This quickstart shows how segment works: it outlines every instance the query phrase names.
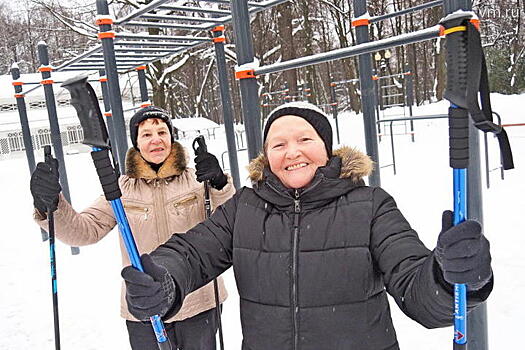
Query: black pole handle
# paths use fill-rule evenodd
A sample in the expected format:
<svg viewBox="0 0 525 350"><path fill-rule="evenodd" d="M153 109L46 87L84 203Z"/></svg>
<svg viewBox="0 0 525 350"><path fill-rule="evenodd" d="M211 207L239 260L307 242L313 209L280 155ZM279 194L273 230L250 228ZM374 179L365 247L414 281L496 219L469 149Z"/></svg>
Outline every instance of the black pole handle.
<svg viewBox="0 0 525 350"><path fill-rule="evenodd" d="M202 135L198 135L194 140L192 146L194 151L196 155L198 155L204 152L207 152L207 147L204 136Z"/></svg>

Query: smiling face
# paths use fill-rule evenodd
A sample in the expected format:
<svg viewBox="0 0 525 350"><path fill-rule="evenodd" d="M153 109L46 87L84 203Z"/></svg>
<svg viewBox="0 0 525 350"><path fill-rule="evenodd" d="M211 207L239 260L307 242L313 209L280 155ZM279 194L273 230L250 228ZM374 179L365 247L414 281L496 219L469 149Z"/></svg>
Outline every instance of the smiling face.
<svg viewBox="0 0 525 350"><path fill-rule="evenodd" d="M145 120L139 124L137 140L137 146L143 158L150 163L159 164L165 161L171 151L171 135L167 125L161 119L155 118L151 118Z"/></svg>
<svg viewBox="0 0 525 350"><path fill-rule="evenodd" d="M302 188L309 184L312 180L318 167L326 165L328 157L324 142L312 126L304 118L288 115L277 119L271 124L266 138L265 149L271 170L287 188Z"/></svg>

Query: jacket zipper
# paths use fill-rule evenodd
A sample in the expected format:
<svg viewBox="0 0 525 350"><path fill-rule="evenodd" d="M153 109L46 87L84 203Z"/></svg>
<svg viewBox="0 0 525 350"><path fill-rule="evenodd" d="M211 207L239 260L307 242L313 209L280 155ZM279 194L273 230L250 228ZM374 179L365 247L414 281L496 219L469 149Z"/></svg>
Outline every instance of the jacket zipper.
<svg viewBox="0 0 525 350"><path fill-rule="evenodd" d="M294 220L293 227L292 268L292 308L293 330L294 345L293 349L299 349L298 339L299 341L299 335L298 314L299 310L298 301L298 293L297 289L298 281L297 271L298 265L298 257L299 223L300 207L299 192L296 188L294 194L295 195L294 202Z"/></svg>
<svg viewBox="0 0 525 350"><path fill-rule="evenodd" d="M198 196L194 195L193 196L185 198L175 203L173 203L173 207L174 207L177 213L177 215L180 215L178 208L183 206L196 200Z"/></svg>
<svg viewBox="0 0 525 350"><path fill-rule="evenodd" d="M159 243L162 243L161 237L165 237L168 231L168 227L166 207L163 205L164 201L164 191L163 187L160 182L157 178L154 183L153 189L154 195L154 208L156 213L158 213L157 218L157 239Z"/></svg>
<svg viewBox="0 0 525 350"><path fill-rule="evenodd" d="M137 211L144 212L144 220L147 221L148 219L148 215L150 210L148 207L144 207L132 205L124 205L124 208L131 211L133 210Z"/></svg>

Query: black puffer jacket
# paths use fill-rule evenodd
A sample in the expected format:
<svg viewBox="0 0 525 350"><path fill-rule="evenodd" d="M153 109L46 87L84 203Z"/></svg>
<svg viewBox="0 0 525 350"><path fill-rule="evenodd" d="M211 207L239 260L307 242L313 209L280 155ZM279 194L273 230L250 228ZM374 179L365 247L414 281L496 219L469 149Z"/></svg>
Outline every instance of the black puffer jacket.
<svg viewBox="0 0 525 350"><path fill-rule="evenodd" d="M311 184L304 190L287 190L268 169L264 156L252 161L251 172L254 188L244 188L215 212L210 219L197 226L184 235L175 235L153 253L154 260L168 268L183 296L203 285L233 265L239 293L243 336L243 350L322 350L399 349L390 315L386 291L392 295L403 312L426 327L440 327L452 324L452 289L443 280L431 251L426 248L397 208L393 199L382 189L365 186L362 177L368 174L372 167L368 157L356 151L345 148L335 152L326 167L319 168ZM492 288L492 283L468 298L470 308L485 299Z"/></svg>

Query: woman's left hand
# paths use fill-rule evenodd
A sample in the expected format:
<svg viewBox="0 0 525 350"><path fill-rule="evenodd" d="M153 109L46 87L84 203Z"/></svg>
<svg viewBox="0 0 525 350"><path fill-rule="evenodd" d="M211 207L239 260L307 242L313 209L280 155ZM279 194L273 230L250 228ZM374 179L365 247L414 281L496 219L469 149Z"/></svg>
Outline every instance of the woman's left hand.
<svg viewBox="0 0 525 350"><path fill-rule="evenodd" d="M444 279L449 283L466 283L469 290L479 290L490 280L492 276L490 246L489 242L482 233L482 228L479 222L472 220L466 220L453 227L453 213L450 211L444 211L442 218L442 230L438 238L437 245L434 252L436 259L442 270Z"/></svg>

